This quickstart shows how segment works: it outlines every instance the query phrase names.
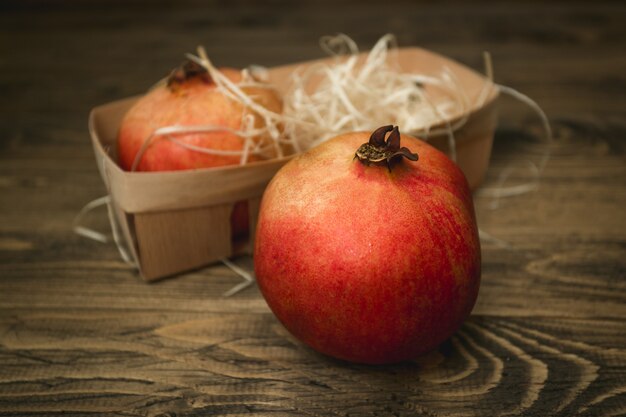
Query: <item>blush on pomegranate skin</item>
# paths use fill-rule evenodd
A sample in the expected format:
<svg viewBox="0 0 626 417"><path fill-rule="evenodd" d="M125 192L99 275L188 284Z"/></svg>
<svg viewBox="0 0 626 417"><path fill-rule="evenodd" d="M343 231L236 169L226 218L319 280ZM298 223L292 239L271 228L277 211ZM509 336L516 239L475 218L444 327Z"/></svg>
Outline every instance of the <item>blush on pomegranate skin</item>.
<svg viewBox="0 0 626 417"><path fill-rule="evenodd" d="M480 248L472 200L468 185L460 169L442 153L424 142L393 130L386 141L384 136L392 127L386 126L373 133L358 132L341 135L292 160L277 173L263 195L257 229L254 258L256 277L263 296L277 317L292 334L319 352L348 361L375 364L391 363L412 359L435 348L454 333L471 312L478 293L480 277ZM361 146L375 135L374 148L363 151Z"/></svg>

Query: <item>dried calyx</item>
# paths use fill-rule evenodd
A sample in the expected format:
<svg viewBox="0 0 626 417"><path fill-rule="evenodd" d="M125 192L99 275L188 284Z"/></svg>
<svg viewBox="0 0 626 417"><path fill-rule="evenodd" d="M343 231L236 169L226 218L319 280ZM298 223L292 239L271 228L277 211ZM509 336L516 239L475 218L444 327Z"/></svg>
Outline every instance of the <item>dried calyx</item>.
<svg viewBox="0 0 626 417"><path fill-rule="evenodd" d="M191 60L187 60L182 64L171 72L167 79L167 86L171 91L179 85L192 78L199 78L207 83L211 83L212 79L206 68Z"/></svg>
<svg viewBox="0 0 626 417"><path fill-rule="evenodd" d="M407 147L400 147L400 133L397 126L387 125L376 129L372 134L368 142L361 145L355 153L355 158L358 158L360 162L366 165L372 164L377 165L387 166L390 172L392 164L401 160L403 157L413 161L418 161L418 154L412 153ZM386 140L385 139L386 134L391 131Z"/></svg>

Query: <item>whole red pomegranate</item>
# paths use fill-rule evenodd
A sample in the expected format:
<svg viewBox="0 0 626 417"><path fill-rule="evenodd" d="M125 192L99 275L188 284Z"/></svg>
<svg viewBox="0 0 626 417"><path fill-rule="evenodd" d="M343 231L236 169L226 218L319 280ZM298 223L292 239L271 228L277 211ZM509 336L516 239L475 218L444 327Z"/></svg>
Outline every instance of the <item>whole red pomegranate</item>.
<svg viewBox="0 0 626 417"><path fill-rule="evenodd" d="M153 89L135 103L126 114L120 126L118 137L118 156L121 167L126 170L147 171L165 171L195 169L240 164L240 156L208 154L184 147L163 136L150 138L153 132L160 128L172 126L190 126L207 125L241 131L245 113L255 114L255 126L260 128L265 122L253 112L246 109L244 105L228 97L219 90L205 69L190 61L172 73L166 84ZM234 133L225 130L177 135L176 140L192 146L222 151L242 151L245 140ZM273 89L261 87L241 87L256 103L277 114L282 111L282 101ZM231 82L238 83L242 80L241 71L228 68L219 69ZM141 156L136 158L146 140L152 140ZM257 155L251 155L247 161L254 161L261 158ZM255 138L259 141L269 141L269 138ZM270 153L268 157L276 156Z"/></svg>
<svg viewBox="0 0 626 417"><path fill-rule="evenodd" d="M477 297L480 277L480 249L471 194L464 176L458 167L439 151L420 140L399 134L398 127L385 126L372 133L358 132L341 135L297 157L281 169L270 183L263 196L257 230L254 259L257 281L270 308L291 333L318 351L340 359L371 364L391 363L413 358L434 348L453 334L470 313Z"/></svg>
<svg viewBox="0 0 626 417"><path fill-rule="evenodd" d="M191 126L206 125L241 130L244 116L248 110L240 103L224 95L217 87L206 70L190 60L176 70L168 77L167 84L153 89L135 103L126 114L120 126L118 137L118 157L121 167L126 170L145 171L169 171L216 167L240 164L240 156L208 154L184 147L162 136L151 138L152 133L159 128L174 126ZM176 135L176 140L198 148L204 148L223 151L242 151L245 141L233 132L224 130ZM255 102L273 112L278 113L282 112L282 101L273 89L262 87L241 87ZM232 239L236 241L247 238L249 231L248 208L246 201L235 203L231 217ZM242 78L241 71L223 67L220 71L232 82L239 83ZM255 116L255 128L264 125L264 120L253 112ZM262 156L251 154L248 158L248 162L258 161ZM141 155L138 154L147 140L151 141ZM270 138L259 137L254 140L269 143ZM270 152L267 157L277 156Z"/></svg>

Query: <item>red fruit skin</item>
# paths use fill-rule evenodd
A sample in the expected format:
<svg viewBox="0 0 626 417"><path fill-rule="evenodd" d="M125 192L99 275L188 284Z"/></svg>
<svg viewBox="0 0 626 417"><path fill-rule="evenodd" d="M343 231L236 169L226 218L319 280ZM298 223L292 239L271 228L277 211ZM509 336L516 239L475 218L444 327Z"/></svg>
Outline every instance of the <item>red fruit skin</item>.
<svg viewBox="0 0 626 417"><path fill-rule="evenodd" d="M454 333L471 312L479 290L481 254L470 189L461 170L442 153L422 141L403 135L402 145L419 154L419 162L404 160L394 166L391 172L384 166L366 166L354 158L355 150L369 139L369 133L351 133L337 137L296 158L280 170L268 186L263 197L257 229L254 258L256 277L262 293L275 315L292 334L319 352L348 361L373 364L392 363L411 359L435 348Z"/></svg>
<svg viewBox="0 0 626 417"><path fill-rule="evenodd" d="M136 157L143 144L156 129L169 126L212 125L238 130L242 128L242 117L245 112L243 106L225 96L217 89L215 84L198 77L189 79L170 88L164 85L153 89L137 101L124 117L118 135L118 160L123 170L131 170ZM206 154L185 148L162 137L153 139L141 158L135 171L166 171L205 168L240 164L240 156L226 156ZM244 140L231 132L218 131L214 132L189 134L175 136L179 141L199 147L230 151L242 151ZM247 93L254 97L257 102L268 109L278 113L282 112L282 101L271 89L257 88L246 88ZM222 68L222 73L235 83L241 80L240 70ZM251 155L247 161L259 160L258 156Z"/></svg>
<svg viewBox="0 0 626 417"><path fill-rule="evenodd" d="M247 200L243 201L239 201L235 203L232 210L230 219L232 240L236 242L244 240L246 241L249 237L249 205Z"/></svg>

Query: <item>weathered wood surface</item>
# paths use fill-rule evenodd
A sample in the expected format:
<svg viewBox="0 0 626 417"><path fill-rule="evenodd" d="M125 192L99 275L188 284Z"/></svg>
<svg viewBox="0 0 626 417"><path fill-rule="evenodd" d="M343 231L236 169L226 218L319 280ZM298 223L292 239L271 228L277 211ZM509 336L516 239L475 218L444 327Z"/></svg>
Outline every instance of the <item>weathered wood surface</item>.
<svg viewBox="0 0 626 417"><path fill-rule="evenodd" d="M0 415L291 415L558 416L626 416L626 54L626 7L617 3L555 4L423 4L386 2L234 4L172 3L18 2L0 4L0 292ZM382 367L352 365L326 358L295 342L274 319L255 286L227 300L220 295L239 281L231 271L220 265L148 286L119 257L116 248L81 238L70 232L71 221L83 204L103 194L86 131L87 113L92 106L141 92L201 42L218 62L225 65L281 64L320 56L315 39L340 31L353 35L359 43L369 46L385 31L397 33L401 45L421 45L480 68L482 50L492 52L497 80L526 92L544 106L556 131L550 158L536 192L501 200L496 210L491 199L476 197L480 228L507 244L485 242L482 288L475 312L459 332L436 351L411 363ZM493 184L504 166L539 159L546 145L533 137L540 133L539 123L522 107L504 99L489 180ZM105 213L96 211L87 222L105 228ZM521 167L511 180L529 180L530 171ZM250 270L252 260L244 257L236 262Z"/></svg>

